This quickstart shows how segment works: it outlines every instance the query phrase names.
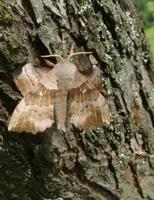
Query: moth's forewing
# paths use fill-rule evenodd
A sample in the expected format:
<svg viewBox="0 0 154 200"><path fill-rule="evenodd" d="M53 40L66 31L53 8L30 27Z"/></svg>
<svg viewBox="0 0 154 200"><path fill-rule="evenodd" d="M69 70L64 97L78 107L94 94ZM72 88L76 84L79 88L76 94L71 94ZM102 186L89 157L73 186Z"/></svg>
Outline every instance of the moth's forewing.
<svg viewBox="0 0 154 200"><path fill-rule="evenodd" d="M48 128L53 124L54 120L54 115L53 113L55 100L57 89L57 84L55 80L55 76L53 70L49 69L48 72L44 70L38 72L42 75L39 76L41 77L39 80L38 73L36 76L36 70L34 70L34 74L30 74L33 73L33 67L30 65L26 65L28 66L24 66L24 68L22 72L16 79L17 85L21 91L24 96L20 102L19 102L14 111L11 117L9 122L8 129L9 131L20 132L30 132L34 134L45 131Z"/></svg>
<svg viewBox="0 0 154 200"><path fill-rule="evenodd" d="M40 79L52 69L41 67L34 67L32 63L25 64L22 68L20 73L14 73L14 80L18 88L22 94L23 96L30 92L31 91L35 90L35 89L39 83Z"/></svg>
<svg viewBox="0 0 154 200"><path fill-rule="evenodd" d="M83 130L88 128L93 127L110 124L110 111L109 107L105 98L101 93L100 90L102 86L100 81L96 80L94 82L94 76L98 77L97 76L98 71L96 71L89 77L87 77L78 72L79 73L75 76L78 78L75 82L79 81L78 82L78 83L79 87L73 88L73 89L69 91L69 97L70 107L68 115L69 121L77 127Z"/></svg>

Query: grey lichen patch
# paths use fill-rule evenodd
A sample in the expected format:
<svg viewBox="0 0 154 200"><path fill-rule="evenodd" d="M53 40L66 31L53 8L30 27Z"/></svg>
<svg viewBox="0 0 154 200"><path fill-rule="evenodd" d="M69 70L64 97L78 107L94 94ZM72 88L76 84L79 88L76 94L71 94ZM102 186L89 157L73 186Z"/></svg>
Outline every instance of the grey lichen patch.
<svg viewBox="0 0 154 200"><path fill-rule="evenodd" d="M127 15L125 15L126 19L125 17L127 25L127 26L131 27L129 28L130 30L130 36L133 41L138 41L139 34L137 30L136 29L135 25L136 23L136 19L132 17L130 12L127 11L125 14Z"/></svg>
<svg viewBox="0 0 154 200"><path fill-rule="evenodd" d="M85 40L89 42L88 46L91 47L94 45L92 44L99 44L100 39L100 35L102 34L104 28L103 25L101 18L97 16L98 14L95 13L91 3L91 1L84 1L80 0L79 3L78 8L79 6L77 14L79 18L80 28L80 32L82 36ZM89 34L92 33L94 34ZM91 45L90 44L91 41ZM100 46L99 47L100 49Z"/></svg>
<svg viewBox="0 0 154 200"><path fill-rule="evenodd" d="M125 141L129 144L131 149L133 150L133 147L131 146L132 142L134 139L135 138L133 137L138 138L138 144L139 142L141 147L142 146L142 142L138 134L139 132L140 134L140 129L137 125L133 117L131 116L127 116L129 117L126 117L124 121L125 131ZM140 143L139 141L140 139Z"/></svg>
<svg viewBox="0 0 154 200"><path fill-rule="evenodd" d="M113 116L112 117L112 121L113 121L111 125L108 127L106 127L105 132L105 134L109 142L113 148L114 150L115 148L115 150L119 148L119 144L123 143L125 138L124 136L125 134L125 130L123 126L123 122L121 118L118 116L119 117Z"/></svg>
<svg viewBox="0 0 154 200"><path fill-rule="evenodd" d="M14 17L13 16L9 10L6 5L5 5L3 0L1 0L0 3L0 24L7 25L12 24L13 20L14 22Z"/></svg>
<svg viewBox="0 0 154 200"><path fill-rule="evenodd" d="M80 33L83 39L87 41L87 45L89 49L92 49L95 45L95 48L99 57L99 59L104 61L107 65L106 66L103 70L112 76L116 80L114 72L114 70L117 72L121 70L123 66L123 63L121 63L121 56L119 50L117 51L115 47L116 45L115 40L116 34L114 34L114 26L112 27L105 21L104 17L108 12L113 14L111 11L113 6L111 2L107 1L97 1L98 10L100 10L96 12L88 5L87 7L85 1L79 1L82 9L83 17L84 15L85 17L88 12L93 16L90 20L90 24L89 21L84 23L83 27L81 23L80 32ZM116 7L114 11L114 16L111 16L111 17L110 21L115 20L115 18L121 19L117 12Z"/></svg>
<svg viewBox="0 0 154 200"><path fill-rule="evenodd" d="M119 41L119 46L117 50L123 51L123 53L125 53L127 48L127 52L128 50L130 54L134 54L134 43L136 44L138 37L139 36L136 29L136 23L135 19L131 17L130 13L128 12L127 11L125 15L122 15L120 11L122 11L120 7L115 6L115 4L110 1L105 1L97 0L97 5L101 8L99 8L102 13L102 18L109 31L109 35L111 36L114 41L113 43L115 43L115 39L116 40ZM110 15L110 23L105 20L103 16L107 14ZM112 25L110 24L113 20L114 23ZM130 32L127 31L129 28ZM108 42L108 46L110 43L111 42ZM123 23L125 21L128 23ZM125 50L125 46L127 47ZM114 45L115 46L116 44L114 44ZM120 50L119 48L120 46Z"/></svg>
<svg viewBox="0 0 154 200"><path fill-rule="evenodd" d="M111 96L112 94L112 89L110 84L109 79L104 79L103 82L103 94L106 96Z"/></svg>
<svg viewBox="0 0 154 200"><path fill-rule="evenodd" d="M112 8L112 2L107 0L96 0L99 6L103 7L105 7L103 8L107 10Z"/></svg>
<svg viewBox="0 0 154 200"><path fill-rule="evenodd" d="M130 161L131 155L131 151L129 150L129 146L125 144L122 144L120 148L118 150L118 160L120 164L120 165L125 166L127 166L129 161Z"/></svg>
<svg viewBox="0 0 154 200"><path fill-rule="evenodd" d="M84 1L85 0L80 0L79 3L79 9L78 14L82 16L83 15L88 16L86 17L91 16L92 13L91 13L93 10L93 8L90 0Z"/></svg>

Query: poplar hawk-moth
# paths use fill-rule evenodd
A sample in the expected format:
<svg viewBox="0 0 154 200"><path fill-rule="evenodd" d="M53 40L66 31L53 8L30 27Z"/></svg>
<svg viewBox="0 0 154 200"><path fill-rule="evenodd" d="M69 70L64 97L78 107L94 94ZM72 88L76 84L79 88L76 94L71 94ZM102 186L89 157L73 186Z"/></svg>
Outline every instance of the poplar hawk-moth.
<svg viewBox="0 0 154 200"><path fill-rule="evenodd" d="M90 52L80 52L74 53L72 46L69 56L65 59L58 55L54 55L42 56L43 57L48 57L52 56L56 57L60 57L61 61L55 64L53 68L35 67L29 63L23 66L21 73L15 77L15 82L23 97L16 107L10 119L8 126L8 131L21 132L29 132L33 134L37 134L39 132L44 132L46 129L51 127L55 121L57 125L57 128L65 132L69 124L72 124L76 127L82 130L102 125L110 124L110 114L109 107L105 98L101 93L102 87L102 83L92 80L98 75L99 71L97 68L88 76L83 75L77 68L76 65L70 62L70 58L75 55L92 53Z"/></svg>

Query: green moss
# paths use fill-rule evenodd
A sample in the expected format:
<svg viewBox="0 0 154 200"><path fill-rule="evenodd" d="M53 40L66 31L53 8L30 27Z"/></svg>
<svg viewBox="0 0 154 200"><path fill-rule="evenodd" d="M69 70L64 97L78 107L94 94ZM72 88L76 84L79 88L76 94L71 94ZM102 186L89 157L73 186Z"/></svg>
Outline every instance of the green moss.
<svg viewBox="0 0 154 200"><path fill-rule="evenodd" d="M7 24L5 25L9 24L12 24L13 20L14 19L12 15L8 9L3 1L1 0L0 3L0 23L2 23L3 25Z"/></svg>
<svg viewBox="0 0 154 200"><path fill-rule="evenodd" d="M2 47L3 53L7 59L8 63L7 64L13 69L15 68L17 64L24 63L24 59L23 55L25 55L25 48L22 48L23 45L22 45L19 35L18 36L13 34L12 36L7 39L9 40L4 43L2 43Z"/></svg>
<svg viewBox="0 0 154 200"><path fill-rule="evenodd" d="M147 29L146 30L146 34L150 44L153 55L154 58L154 36L153 38L154 32L154 27L152 27Z"/></svg>
<svg viewBox="0 0 154 200"><path fill-rule="evenodd" d="M21 39L19 36L20 35L13 35L9 38L8 45L10 45L12 49L16 49L22 46Z"/></svg>

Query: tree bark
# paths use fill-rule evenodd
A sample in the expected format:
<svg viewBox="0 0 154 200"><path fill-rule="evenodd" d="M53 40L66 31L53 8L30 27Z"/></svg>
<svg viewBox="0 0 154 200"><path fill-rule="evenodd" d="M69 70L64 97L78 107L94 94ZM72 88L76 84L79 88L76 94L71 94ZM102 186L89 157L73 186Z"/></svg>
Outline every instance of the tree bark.
<svg viewBox="0 0 154 200"><path fill-rule="evenodd" d="M117 0L59 0L0 0L0 199L7 200L78 200L108 200L119 199L126 200L154 199L154 180L153 176L154 168L154 98L154 74L151 55L145 35L133 1ZM66 55L74 41L76 51L93 51L93 57L82 56L74 61L85 74L89 73L92 65L97 65L102 71L102 76L104 83L104 94L107 98L111 108L112 122L109 127L92 129L82 132L71 129L64 134L53 127L42 134L34 136L30 134L13 134L7 132L7 122L21 96L13 80L13 72L29 62L43 65L40 55L51 53ZM55 58L50 60L56 62Z"/></svg>

